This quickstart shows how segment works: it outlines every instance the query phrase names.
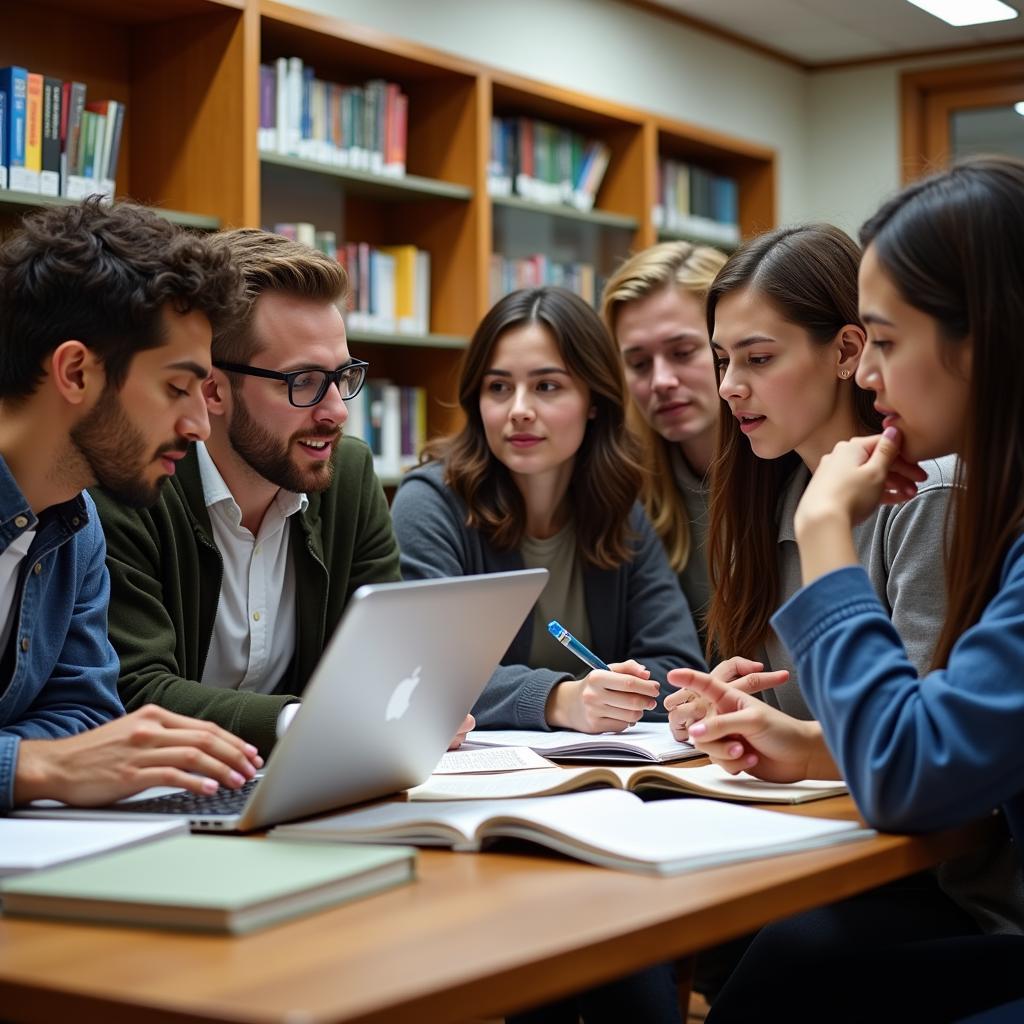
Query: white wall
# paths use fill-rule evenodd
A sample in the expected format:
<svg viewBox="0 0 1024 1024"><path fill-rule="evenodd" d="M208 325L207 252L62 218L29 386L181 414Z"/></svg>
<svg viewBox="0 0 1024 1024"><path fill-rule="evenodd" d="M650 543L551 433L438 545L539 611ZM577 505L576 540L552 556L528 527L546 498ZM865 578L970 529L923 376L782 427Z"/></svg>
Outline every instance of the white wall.
<svg viewBox="0 0 1024 1024"><path fill-rule="evenodd" d="M808 182L804 178L807 74L775 60L613 0L518 0L514 4L490 0L290 0L294 5L329 14L520 74L712 128L777 149L778 215L780 222L803 217Z"/></svg>
<svg viewBox="0 0 1024 1024"><path fill-rule="evenodd" d="M1003 60L1021 53L1020 46L952 57L894 62L844 70L813 72L809 77L806 178L807 191L801 216L806 219L827 219L853 233L884 199L902 185L900 125L900 76L903 71Z"/></svg>

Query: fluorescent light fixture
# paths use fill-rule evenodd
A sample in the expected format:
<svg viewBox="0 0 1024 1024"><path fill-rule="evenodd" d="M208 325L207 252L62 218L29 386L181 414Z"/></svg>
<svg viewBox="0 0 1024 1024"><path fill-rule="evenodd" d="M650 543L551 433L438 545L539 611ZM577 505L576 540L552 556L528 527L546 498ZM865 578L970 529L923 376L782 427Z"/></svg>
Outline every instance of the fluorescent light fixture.
<svg viewBox="0 0 1024 1024"><path fill-rule="evenodd" d="M1018 18L1018 11L1001 0L907 0L913 5L956 27L1008 20Z"/></svg>
<svg viewBox="0 0 1024 1024"><path fill-rule="evenodd" d="M1014 103L1014 109L1019 115L1024 116L1024 101Z"/></svg>

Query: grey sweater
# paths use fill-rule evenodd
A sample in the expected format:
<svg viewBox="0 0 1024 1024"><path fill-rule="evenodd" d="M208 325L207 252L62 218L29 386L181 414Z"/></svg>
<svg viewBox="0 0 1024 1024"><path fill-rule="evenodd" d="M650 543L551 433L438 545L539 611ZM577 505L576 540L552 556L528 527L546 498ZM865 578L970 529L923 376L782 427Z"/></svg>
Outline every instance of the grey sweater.
<svg viewBox="0 0 1024 1024"><path fill-rule="evenodd" d="M586 606L595 652L608 663L633 658L644 664L663 688L659 708L646 717L666 720L661 701L673 688L664 683L667 670L676 667L704 667L688 606L659 541L640 506L634 506L630 518L635 556L612 571L586 567L583 574ZM444 482L444 465L433 462L406 475L392 506L393 522L401 553L401 570L404 579L465 575L521 569L524 565L518 549L499 551L477 530L467 527L465 505ZM520 629L472 711L481 727L496 728L548 729L544 716L548 696L555 685L571 676L528 662L533 625L531 613Z"/></svg>
<svg viewBox="0 0 1024 1024"><path fill-rule="evenodd" d="M922 463L928 475L914 498L896 506L882 506L853 531L858 558L905 645L909 658L921 674L928 670L945 614L944 565L944 536L945 518L953 481L955 459L950 457ZM777 553L780 576L779 606L801 588L801 572L794 528L795 511L811 477L806 467L800 466L795 472L781 500ZM765 700L791 715L806 720L812 716L800 692L794 669L785 648L772 632L762 652L721 652L753 657L765 662L766 668L790 670L791 676L789 683L764 693Z"/></svg>

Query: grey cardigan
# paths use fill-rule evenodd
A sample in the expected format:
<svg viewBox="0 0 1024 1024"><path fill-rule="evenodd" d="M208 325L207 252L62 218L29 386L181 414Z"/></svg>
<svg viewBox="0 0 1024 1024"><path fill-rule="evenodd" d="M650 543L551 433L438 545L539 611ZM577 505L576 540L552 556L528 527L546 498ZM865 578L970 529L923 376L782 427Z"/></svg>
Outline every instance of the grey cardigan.
<svg viewBox="0 0 1024 1024"><path fill-rule="evenodd" d="M914 498L895 506L881 506L854 530L854 541L859 559L902 640L910 659L921 674L927 673L945 615L944 560L944 533L946 513L953 484L955 458L947 457L921 464L928 474ZM810 479L810 472L801 464L794 473L781 500L777 551L780 574L780 606L796 593L802 585L799 556L794 527L795 511ZM801 693L791 659L773 632L762 651L752 655L765 662L766 668L790 670L790 682L762 694L767 702L800 719L812 718Z"/></svg>
<svg viewBox="0 0 1024 1024"><path fill-rule="evenodd" d="M587 566L583 574L586 607L595 651L608 663L635 657L663 687L659 708L646 717L665 721L661 700L674 688L665 683L666 672L673 667L704 667L688 606L659 541L639 504L630 514L635 558L610 571ZM401 553L401 569L404 580L513 570L524 568L519 549L497 551L479 531L466 526L466 509L460 498L444 483L444 466L433 462L406 475L391 506L393 522ZM534 623L529 615L472 710L480 727L547 729L544 710L553 685L571 677L564 673L527 664Z"/></svg>

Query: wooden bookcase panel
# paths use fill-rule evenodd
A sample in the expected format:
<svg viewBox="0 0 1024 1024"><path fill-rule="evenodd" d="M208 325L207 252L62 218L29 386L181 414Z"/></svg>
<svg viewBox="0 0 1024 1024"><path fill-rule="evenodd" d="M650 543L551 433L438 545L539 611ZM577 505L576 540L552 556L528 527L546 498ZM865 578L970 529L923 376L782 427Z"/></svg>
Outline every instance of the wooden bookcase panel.
<svg viewBox="0 0 1024 1024"><path fill-rule="evenodd" d="M714 172L736 179L739 189L739 224L742 237L748 238L775 226L775 166L774 153L771 149L728 137L700 127L657 117L653 122L656 139L655 159L667 157L697 164ZM657 167L656 162L651 164L653 205Z"/></svg>
<svg viewBox="0 0 1024 1024"><path fill-rule="evenodd" d="M89 99L115 99L127 104L116 179L118 193L149 204L240 223L246 218L240 198L239 175L249 147L240 101L245 91L241 4L227 0L106 0L38 0L7 21L0 36L0 65L19 64L33 71L87 84Z"/></svg>
<svg viewBox="0 0 1024 1024"><path fill-rule="evenodd" d="M349 345L352 356L370 362L369 377L373 379L386 379L395 384L420 386L426 389L428 401L428 439L447 434L457 429L463 423L463 415L457 401L458 371L461 358L461 350L444 348L432 349L379 344L353 339ZM355 400L362 400L364 396L360 395Z"/></svg>

